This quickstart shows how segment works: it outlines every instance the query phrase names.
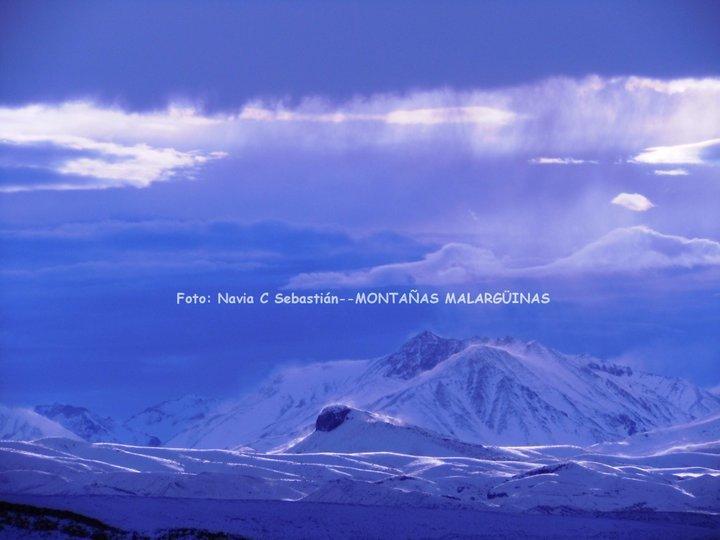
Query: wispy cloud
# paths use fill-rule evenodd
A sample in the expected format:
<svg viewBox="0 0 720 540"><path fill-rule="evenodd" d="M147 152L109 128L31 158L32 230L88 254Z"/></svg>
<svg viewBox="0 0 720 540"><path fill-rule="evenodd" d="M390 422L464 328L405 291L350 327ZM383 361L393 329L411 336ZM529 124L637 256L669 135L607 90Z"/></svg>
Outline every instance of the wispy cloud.
<svg viewBox="0 0 720 540"><path fill-rule="evenodd" d="M611 203L625 208L632 211L639 212L644 212L654 207L655 206L648 198L641 194L637 193L621 193L612 199Z"/></svg>
<svg viewBox="0 0 720 540"><path fill-rule="evenodd" d="M262 122L304 122L325 123L376 122L389 124L412 125L471 124L480 124L492 126L502 126L508 124L514 120L516 116L513 112L496 108L477 106L421 108L417 109L398 109L383 113L333 112L327 113L297 112L281 108L273 110L251 106L243 109L239 116L240 119Z"/></svg>
<svg viewBox="0 0 720 540"><path fill-rule="evenodd" d="M660 176L686 176L690 173L686 169L678 168L674 168L672 169L657 169L653 171L653 174Z"/></svg>
<svg viewBox="0 0 720 540"><path fill-rule="evenodd" d="M165 115L151 114L146 116L114 110L98 109L88 104L74 103L57 107L43 106L30 106L16 109L0 108L0 143L15 146L29 146L48 145L74 153L80 152L89 154L93 157L67 157L54 165L54 171L68 178L52 183L25 185L8 185L0 187L0 191L11 192L35 189L99 189L125 186L146 187L153 182L169 178L180 170L192 168L225 155L221 152L180 151L174 148L153 146L143 142L125 142L141 137L142 126L150 123L156 131L169 131L201 125L207 122L171 108ZM74 176L89 177L96 180L88 182L73 182ZM139 128L139 132L133 137L132 131Z"/></svg>
<svg viewBox="0 0 720 540"><path fill-rule="evenodd" d="M351 272L324 272L299 274L288 283L289 288L309 288L330 286L335 288L386 285L407 285L424 284L447 285L466 283L492 276L502 275L506 272L505 268L491 251L461 243L452 243L444 246L437 251L430 253L418 261L377 266L369 269Z"/></svg>
<svg viewBox="0 0 720 540"><path fill-rule="evenodd" d="M570 165L593 164L597 164L600 163L596 160L590 160L580 159L568 157L538 157L530 160L529 163L539 165Z"/></svg>
<svg viewBox="0 0 720 540"><path fill-rule="evenodd" d="M98 142L78 137L64 139L56 138L51 141L37 140L42 143L50 142L58 147L76 151L90 151L98 157L68 158L56 165L55 171L64 175L86 177L92 177L95 181L78 183L68 182L49 184L36 184L32 186L12 185L0 187L0 191L11 192L42 188L57 189L99 189L124 186L145 187L156 181L166 179L183 169L189 169L215 158L222 157L223 153L217 152L206 154L194 152L183 152L170 148L157 148L142 144L127 146L114 143Z"/></svg>
<svg viewBox="0 0 720 540"><path fill-rule="evenodd" d="M712 240L663 234L643 226L616 229L568 256L540 266L524 267L508 267L490 251L476 246L455 243L446 245L417 261L380 266L349 272L321 272L300 274L289 281L287 288L343 288L397 285L401 286L430 285L442 286L473 283L494 278L542 278L570 274L594 275L599 274L633 273L650 270L677 269L692 269L697 267L720 266L720 243Z"/></svg>
<svg viewBox="0 0 720 540"><path fill-rule="evenodd" d="M643 226L616 229L584 247L566 258L560 259L542 268L548 272L574 272L597 273L632 272L654 269L689 269L700 267L720 265L720 242L702 238L687 238L682 236L664 234Z"/></svg>
<svg viewBox="0 0 720 540"><path fill-rule="evenodd" d="M629 90L634 91L651 90L658 93L671 94L681 94L689 92L715 92L720 91L720 79L712 78L706 78L700 79L692 78L688 78L665 80L652 79L639 77L628 77L625 87Z"/></svg>

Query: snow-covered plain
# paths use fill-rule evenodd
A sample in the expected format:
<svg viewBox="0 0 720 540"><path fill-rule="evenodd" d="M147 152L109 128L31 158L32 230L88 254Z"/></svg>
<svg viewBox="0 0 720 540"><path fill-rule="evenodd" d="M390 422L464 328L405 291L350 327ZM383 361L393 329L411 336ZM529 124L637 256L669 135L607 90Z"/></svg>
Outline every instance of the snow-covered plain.
<svg viewBox="0 0 720 540"><path fill-rule="evenodd" d="M714 441L702 440L709 432L688 427L692 445L703 445L700 450L654 447L652 454L614 455L571 446L491 447L461 443L422 428L400 424L379 415L335 405L319 414L314 432L282 452L266 453L245 450L215 450L145 447L52 438L30 442L0 441L0 492L5 500L51 506L88 514L120 528L143 531L191 522L193 526L248 534L253 530L247 523L252 522L248 500L285 502L292 527L304 532L318 519L319 505L328 505L345 516L377 506L379 516L398 506L424 517L412 527L431 519L431 514L465 516L490 511L496 524L504 520L521 530L540 515L549 514L561 534L565 525L589 527L594 519L601 533L620 518L635 520L630 529L651 536L662 521L680 537L716 533L720 524L720 453L703 451ZM138 504L162 505L162 518L128 510ZM204 515L208 500L226 501L220 514ZM179 508L195 508L175 523L161 521L179 513ZM301 503L314 510L305 514L305 522L290 503ZM244 526L226 524L235 511L247 521ZM370 446L362 451L348 451L364 441ZM566 521L567 514L587 520L578 522ZM632 449L635 440L631 437L624 446ZM229 501L245 501L234 507Z"/></svg>

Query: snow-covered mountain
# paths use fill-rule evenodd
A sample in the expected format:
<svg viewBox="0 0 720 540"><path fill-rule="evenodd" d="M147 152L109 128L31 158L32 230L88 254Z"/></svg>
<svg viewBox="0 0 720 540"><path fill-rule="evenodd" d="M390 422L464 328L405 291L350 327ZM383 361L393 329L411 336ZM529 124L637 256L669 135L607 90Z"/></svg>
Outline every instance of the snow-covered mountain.
<svg viewBox="0 0 720 540"><path fill-rule="evenodd" d="M367 407L462 440L498 444L586 443L612 440L657 427L690 421L720 409L720 399L688 382L635 371L628 367L604 362L590 357L565 355L534 342L526 343L511 339L495 340L467 340L461 351L442 359L434 366L406 380L393 391L368 402ZM387 379L395 377L386 368L386 358L374 364ZM422 334L410 341L436 341L438 336Z"/></svg>
<svg viewBox="0 0 720 540"><path fill-rule="evenodd" d="M84 440L91 442L123 442L126 437L118 437L116 431L117 427L114 420L108 417L101 417L84 407L55 403L51 405L39 405L34 408L35 412L61 425Z"/></svg>
<svg viewBox="0 0 720 540"><path fill-rule="evenodd" d="M472 443L513 445L566 443L584 445L624 438L635 433L686 422L720 411L720 398L686 381L653 375L586 356L566 355L533 342L504 339L473 338L465 340L446 339L424 331L407 342L397 352L375 360L326 362L287 369L276 374L256 392L244 397L222 411L218 410L170 439L169 446L225 449L245 444L260 450L281 447L311 432L318 411L330 404L341 403L375 413L387 415L445 436Z"/></svg>
<svg viewBox="0 0 720 540"><path fill-rule="evenodd" d="M187 395L179 398L162 402L148 408L126 420L123 424L123 428L149 440L153 441L155 445L165 444L190 426L208 421L208 416L217 406L217 402L212 399L194 395Z"/></svg>
<svg viewBox="0 0 720 540"><path fill-rule="evenodd" d="M682 380L656 376L585 356L565 355L536 343L505 339L472 338L467 340L447 339L423 331L387 357L370 360L324 362L284 369L273 376L257 391L221 406L216 400L191 395L153 405L123 423L91 413L87 408L60 404L37 406L32 416L28 411L4 415L7 437L30 440L47 435L66 435L56 429L62 427L86 441L198 448L231 448L250 446L259 450L284 449L313 432L318 412L328 405L338 403L373 413L367 419L390 417L444 437L479 445L575 444L580 445L618 441L634 434L687 423L720 412L720 397ZM356 424L366 429L401 428L396 425L368 422ZM333 450L360 451L344 442ZM369 446L358 438L357 443L369 450Z"/></svg>
<svg viewBox="0 0 720 540"><path fill-rule="evenodd" d="M189 426L204 421L209 412L215 409L217 405L215 400L192 395L188 395L172 400L165 401L150 407L122 422L109 417L103 417L83 407L57 403L50 405L39 405L34 408L34 412L60 425L81 439L90 442L104 442L134 444L146 446L157 446L161 445ZM21 439L29 441L38 436ZM20 439L20 434L15 439Z"/></svg>
<svg viewBox="0 0 720 540"><path fill-rule="evenodd" d="M332 405L323 409L316 420L315 429L311 434L290 446L286 451L290 453L319 453L338 452L342 453L365 452L389 452L425 456L461 456L494 459L501 457L509 457L506 453L474 444L465 443L445 437L422 428L403 424L392 418L351 408L343 405Z"/></svg>
<svg viewBox="0 0 720 540"><path fill-rule="evenodd" d="M63 437L71 439L79 439L79 437L59 424L37 413L30 409L22 408L13 408L0 405L0 440L33 440L48 437Z"/></svg>
<svg viewBox="0 0 720 540"><path fill-rule="evenodd" d="M346 395L367 368L367 361L335 361L288 368L273 376L255 392L244 396L235 403L226 405L224 409L208 416L207 420L190 426L168 442L166 446L197 448L232 448L243 445L266 449L284 446L293 440L311 431L318 413L325 406L339 401L353 405L351 400L339 400L334 398Z"/></svg>

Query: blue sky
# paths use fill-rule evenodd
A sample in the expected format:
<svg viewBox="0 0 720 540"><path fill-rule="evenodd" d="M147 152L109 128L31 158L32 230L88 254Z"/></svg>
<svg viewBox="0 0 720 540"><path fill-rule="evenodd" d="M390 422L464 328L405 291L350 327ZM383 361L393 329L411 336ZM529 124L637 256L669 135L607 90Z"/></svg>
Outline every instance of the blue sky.
<svg viewBox="0 0 720 540"><path fill-rule="evenodd" d="M429 328L448 335L509 335L539 340L568 352L587 352L711 387L720 384L720 182L720 9L715 2L652 2L322 3L142 2L3 3L0 21L0 393L6 402L28 404L59 400L118 414L187 392L234 396L282 363L372 356L388 352L417 330ZM550 306L436 306L279 308L177 307L174 292L395 289L413 286L423 289L552 291Z"/></svg>

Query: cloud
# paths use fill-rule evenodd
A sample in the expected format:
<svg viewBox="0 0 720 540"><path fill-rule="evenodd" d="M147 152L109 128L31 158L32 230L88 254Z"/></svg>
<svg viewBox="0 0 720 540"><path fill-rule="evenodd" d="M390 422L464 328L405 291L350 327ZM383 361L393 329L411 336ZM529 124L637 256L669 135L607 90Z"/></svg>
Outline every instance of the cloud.
<svg viewBox="0 0 720 540"><path fill-rule="evenodd" d="M673 169L657 169L653 171L653 174L660 176L685 176L689 174L687 170L680 168L675 168Z"/></svg>
<svg viewBox="0 0 720 540"><path fill-rule="evenodd" d="M377 266L369 269L349 272L325 272L301 274L291 279L287 286L289 288L314 288L331 287L335 288L380 286L387 285L413 285L420 284L449 285L467 283L505 273L505 269L501 262L488 250L460 243L451 243L443 246L437 251L429 253L422 259L418 261Z"/></svg>
<svg viewBox="0 0 720 540"><path fill-rule="evenodd" d="M109 277L143 275L167 284L167 274L185 274L246 272L244 283L249 286L251 280L246 274L257 270L257 276L267 280L280 279L284 281L300 268L311 270L328 266L341 269L399 261L420 256L434 245L389 232L377 232L366 235L351 235L341 229L298 226L282 222L266 221L249 224L231 220L175 220L112 221L69 223L50 227L17 227L0 230L0 252L4 254L0 276L29 277L40 275L65 276L69 279L86 279L90 273L97 282Z"/></svg>
<svg viewBox="0 0 720 540"><path fill-rule="evenodd" d="M28 277L51 274L66 279L82 279L91 272L96 280L142 275L164 282L167 275L220 273L227 275L242 271L247 287L258 280L273 281L291 288L346 288L397 285L448 285L470 284L493 279L541 279L563 275L609 274L657 269L688 269L720 265L720 243L710 240L662 234L643 226L617 229L563 258L544 264L532 266L511 265L488 249L464 243L430 244L388 232L357 236L332 228L302 227L280 222L263 222L248 224L227 220L155 220L151 221L109 221L90 223L72 223L51 227L25 227L0 230L0 252L4 254L3 276Z"/></svg>
<svg viewBox="0 0 720 540"><path fill-rule="evenodd" d="M579 159L568 157L538 157L530 160L529 163L533 164L546 165L568 165L591 164L598 164L598 160L589 160Z"/></svg>
<svg viewBox="0 0 720 540"><path fill-rule="evenodd" d="M568 256L544 265L520 268L507 266L490 251L476 246L458 243L448 244L416 261L379 266L348 272L326 272L304 273L296 276L288 282L287 288L308 289L430 285L443 286L474 283L485 280L497 278L509 279L514 278L544 279L549 277L568 275L609 275L621 273L640 273L653 270L682 269L686 270L701 267L720 266L720 243L708 239L690 238L663 234L643 226L616 229Z"/></svg>
<svg viewBox="0 0 720 540"><path fill-rule="evenodd" d="M720 265L720 243L709 239L693 238L663 234L643 226L616 229L567 257L545 266L541 270L546 273L559 272L607 273L624 272L637 272L675 268L684 269Z"/></svg>
<svg viewBox="0 0 720 540"><path fill-rule="evenodd" d="M58 147L76 151L92 151L97 157L67 158L55 166L55 171L62 175L85 177L90 177L96 180L92 182L77 182L69 181L52 184L35 184L30 186L12 185L0 187L0 191L7 192L25 191L39 188L60 190L93 188L98 189L127 186L146 187L154 182L167 179L182 169L189 169L213 159L224 156L220 153L203 154L191 152L181 152L171 148L154 148L144 144L125 146L113 143L103 143L77 137L71 138L45 140L37 139L35 143L51 143Z"/></svg>
<svg viewBox="0 0 720 540"><path fill-rule="evenodd" d="M647 198L641 194L637 193L621 193L612 199L611 203L617 205L621 206L632 211L639 212L644 212L656 206Z"/></svg>
<svg viewBox="0 0 720 540"><path fill-rule="evenodd" d="M637 77L628 77L626 84L626 89L635 91L648 89L658 93L671 94L681 94L694 91L699 92L715 92L720 91L720 80L712 78L696 79L688 78L669 80L662 80Z"/></svg>
<svg viewBox="0 0 720 540"><path fill-rule="evenodd" d="M33 185L16 181L5 185L4 191L39 189L93 189L123 186L145 187L166 179L192 173L212 160L226 156L258 156L273 160L287 153L342 153L362 151L426 155L428 147L443 155L462 154L478 160L488 156L517 157L535 164L575 165L595 163L609 152L635 156L635 163L668 164L705 164L717 161L717 127L720 123L720 78L661 80L636 77L590 78L553 78L513 87L459 91L444 89L402 94L372 94L341 102L309 95L292 102L256 100L234 110L208 114L199 107L171 104L166 110L135 112L85 101L0 107L0 144L21 149L48 145L68 153L47 166L57 177ZM672 146L677 140L705 142ZM19 165L32 168L36 163L26 160Z"/></svg>
<svg viewBox="0 0 720 540"><path fill-rule="evenodd" d="M146 115L96 107L85 103L71 103L58 106L45 106L35 105L17 108L0 108L0 144L27 147L48 145L68 151L68 156L50 167L65 178L55 182L28 185L12 184L0 187L0 191L9 192L43 189L99 189L124 186L145 187L156 181L164 180L184 169L190 169L226 154L219 152L182 151L173 148L153 146L136 140L142 137L143 126L150 126L153 131L166 132L206 125L209 121L172 107L164 114L155 113ZM95 181L79 181L74 177L89 177ZM90 154L83 157L73 157L77 153Z"/></svg>
<svg viewBox="0 0 720 540"><path fill-rule="evenodd" d="M478 106L421 108L417 109L402 109L392 110L386 113L363 113L341 112L322 113L296 112L282 108L274 110L250 106L243 109L239 116L240 119L262 122L301 122L324 123L377 122L389 124L412 125L469 124L483 124L491 126L502 126L511 122L515 119L515 114L510 111L495 108Z"/></svg>
<svg viewBox="0 0 720 540"><path fill-rule="evenodd" d="M669 146L661 146L648 148L636 156L631 160L636 163L649 164L677 164L700 165L714 165L720 163L720 138L694 143Z"/></svg>

